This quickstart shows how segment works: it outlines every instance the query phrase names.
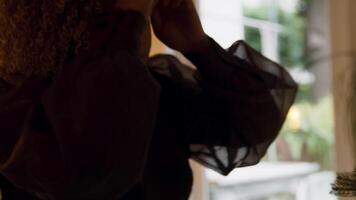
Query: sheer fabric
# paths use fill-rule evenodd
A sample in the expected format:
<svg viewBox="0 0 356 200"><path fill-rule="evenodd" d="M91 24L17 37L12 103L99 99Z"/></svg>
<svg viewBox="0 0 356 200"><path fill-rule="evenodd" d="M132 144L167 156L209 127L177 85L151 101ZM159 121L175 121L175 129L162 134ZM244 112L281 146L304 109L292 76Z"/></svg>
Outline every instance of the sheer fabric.
<svg viewBox="0 0 356 200"><path fill-rule="evenodd" d="M0 173L16 186L41 199L61 200L66 199L146 199L176 199L182 200L188 198L192 180L192 176L188 163L188 158L192 158L226 176L234 168L256 164L265 153L268 147L278 134L288 110L294 99L297 88L296 84L285 70L277 64L267 59L243 42L237 42L227 52L211 39L205 52L184 55L194 63L197 70L182 64L174 56L158 55L150 59L149 63L146 67L137 57L141 34L147 24L143 16L133 12L119 11L102 14L91 24L90 35L91 44L90 49L81 51L76 55L72 52L69 56L62 70L54 80L27 79L20 87L0 79Z"/></svg>
<svg viewBox="0 0 356 200"><path fill-rule="evenodd" d="M184 135L182 142L189 144L190 157L222 174L226 175L235 168L253 165L259 162L266 152L269 146L277 136L289 109L294 100L297 89L297 85L284 68L266 58L242 41L238 41L226 51L210 38L211 50L202 55L186 55L196 66L198 71L181 63L173 56L159 55L151 59L150 68L163 85L172 85L163 89L162 93L169 93L166 101L170 101L164 109L170 110L166 113L179 113L179 117L171 118L177 121L175 125L180 135Z"/></svg>

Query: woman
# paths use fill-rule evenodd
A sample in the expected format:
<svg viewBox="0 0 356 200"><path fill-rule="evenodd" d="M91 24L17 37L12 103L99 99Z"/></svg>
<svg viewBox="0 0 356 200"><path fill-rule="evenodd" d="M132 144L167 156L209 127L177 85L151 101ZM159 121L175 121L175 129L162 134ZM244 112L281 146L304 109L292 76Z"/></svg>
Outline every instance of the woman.
<svg viewBox="0 0 356 200"><path fill-rule="evenodd" d="M15 0L2 0L0 6L0 167L4 199L48 199L53 200L110 199L188 199L192 183L192 174L187 160L191 158L225 175L235 168L257 164L278 133L295 96L297 86L284 69L261 55L240 40L226 51L205 34L193 4L191 0ZM181 52L196 65L197 71L185 66L172 56L159 55L148 59L150 35L150 20L157 36L170 47Z"/></svg>

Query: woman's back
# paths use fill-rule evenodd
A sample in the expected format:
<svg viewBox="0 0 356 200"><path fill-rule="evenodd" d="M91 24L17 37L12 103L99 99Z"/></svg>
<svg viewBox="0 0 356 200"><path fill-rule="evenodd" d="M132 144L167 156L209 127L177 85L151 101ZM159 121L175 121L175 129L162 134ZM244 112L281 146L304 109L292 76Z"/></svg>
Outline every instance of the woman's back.
<svg viewBox="0 0 356 200"><path fill-rule="evenodd" d="M148 22L143 13L122 10L106 9L92 15L86 26L83 37L69 40L65 59L58 69L45 71L46 76L37 75L29 76L26 71L18 76L9 76L22 69L15 67L4 71L0 86L0 172L17 186L42 199L172 199L183 200L188 198L193 177L187 159L192 158L226 176L234 168L256 164L276 137L296 93L296 84L282 67L264 57L243 42L236 43L227 52L209 37L197 52L185 52L185 56L195 64L197 70L187 67L171 56L159 55L152 58L145 64L142 58L143 36L147 32ZM86 41L89 46L83 45L77 41Z"/></svg>
<svg viewBox="0 0 356 200"><path fill-rule="evenodd" d="M134 27L126 26L127 19L139 24L144 20L138 14L127 12L118 12L114 13L103 14L94 21L90 28L91 32L90 40L94 41L89 49L80 50L77 55L73 56L66 60L63 68L53 80L45 80L27 79L18 86L12 85L3 81L0 99L0 126L2 130L0 134L1 157L1 173L17 185L44 198L69 199L108 199L116 194L121 194L134 184L142 173L149 141L153 131L159 95L159 86L144 66L123 48L131 48L125 45L135 41L121 43L122 30L135 33ZM126 176L118 178L116 177L124 171ZM89 191L86 197L81 195L83 191ZM123 28L118 30L117 25Z"/></svg>

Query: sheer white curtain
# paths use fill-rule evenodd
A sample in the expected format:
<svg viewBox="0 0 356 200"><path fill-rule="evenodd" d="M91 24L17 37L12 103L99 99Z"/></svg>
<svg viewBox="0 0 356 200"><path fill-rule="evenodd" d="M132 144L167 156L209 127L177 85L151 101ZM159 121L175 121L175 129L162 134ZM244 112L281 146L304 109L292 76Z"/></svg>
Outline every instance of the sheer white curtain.
<svg viewBox="0 0 356 200"><path fill-rule="evenodd" d="M200 0L198 4L199 10L205 32L209 35L215 39L219 44L225 48L230 47L232 43L239 39L244 39L243 13L242 0Z"/></svg>

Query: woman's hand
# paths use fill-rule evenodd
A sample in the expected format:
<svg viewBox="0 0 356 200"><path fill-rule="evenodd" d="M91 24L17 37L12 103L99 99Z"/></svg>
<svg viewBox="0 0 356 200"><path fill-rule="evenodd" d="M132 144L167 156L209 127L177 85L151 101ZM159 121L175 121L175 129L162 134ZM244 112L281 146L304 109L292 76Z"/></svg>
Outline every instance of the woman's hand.
<svg viewBox="0 0 356 200"><path fill-rule="evenodd" d="M153 28L156 35L161 41L171 48L183 53L196 52L203 51L208 45L208 40L205 34L203 29L196 9L192 0L160 0L153 9L152 18L151 16Z"/></svg>
<svg viewBox="0 0 356 200"><path fill-rule="evenodd" d="M116 7L117 9L134 11L140 13L145 17L147 22L149 21L152 13L153 8L157 2L159 0L115 0L116 2ZM149 52L151 47L151 30L149 24L150 23L146 23L144 28L141 33L139 40L139 46L138 55L140 60L144 63L146 63L148 59ZM130 33L128 34L133 34L134 36L134 33Z"/></svg>
<svg viewBox="0 0 356 200"><path fill-rule="evenodd" d="M137 11L144 15L147 19L149 19L152 13L152 11L155 5L158 1L159 0L116 0L116 8L120 9Z"/></svg>

